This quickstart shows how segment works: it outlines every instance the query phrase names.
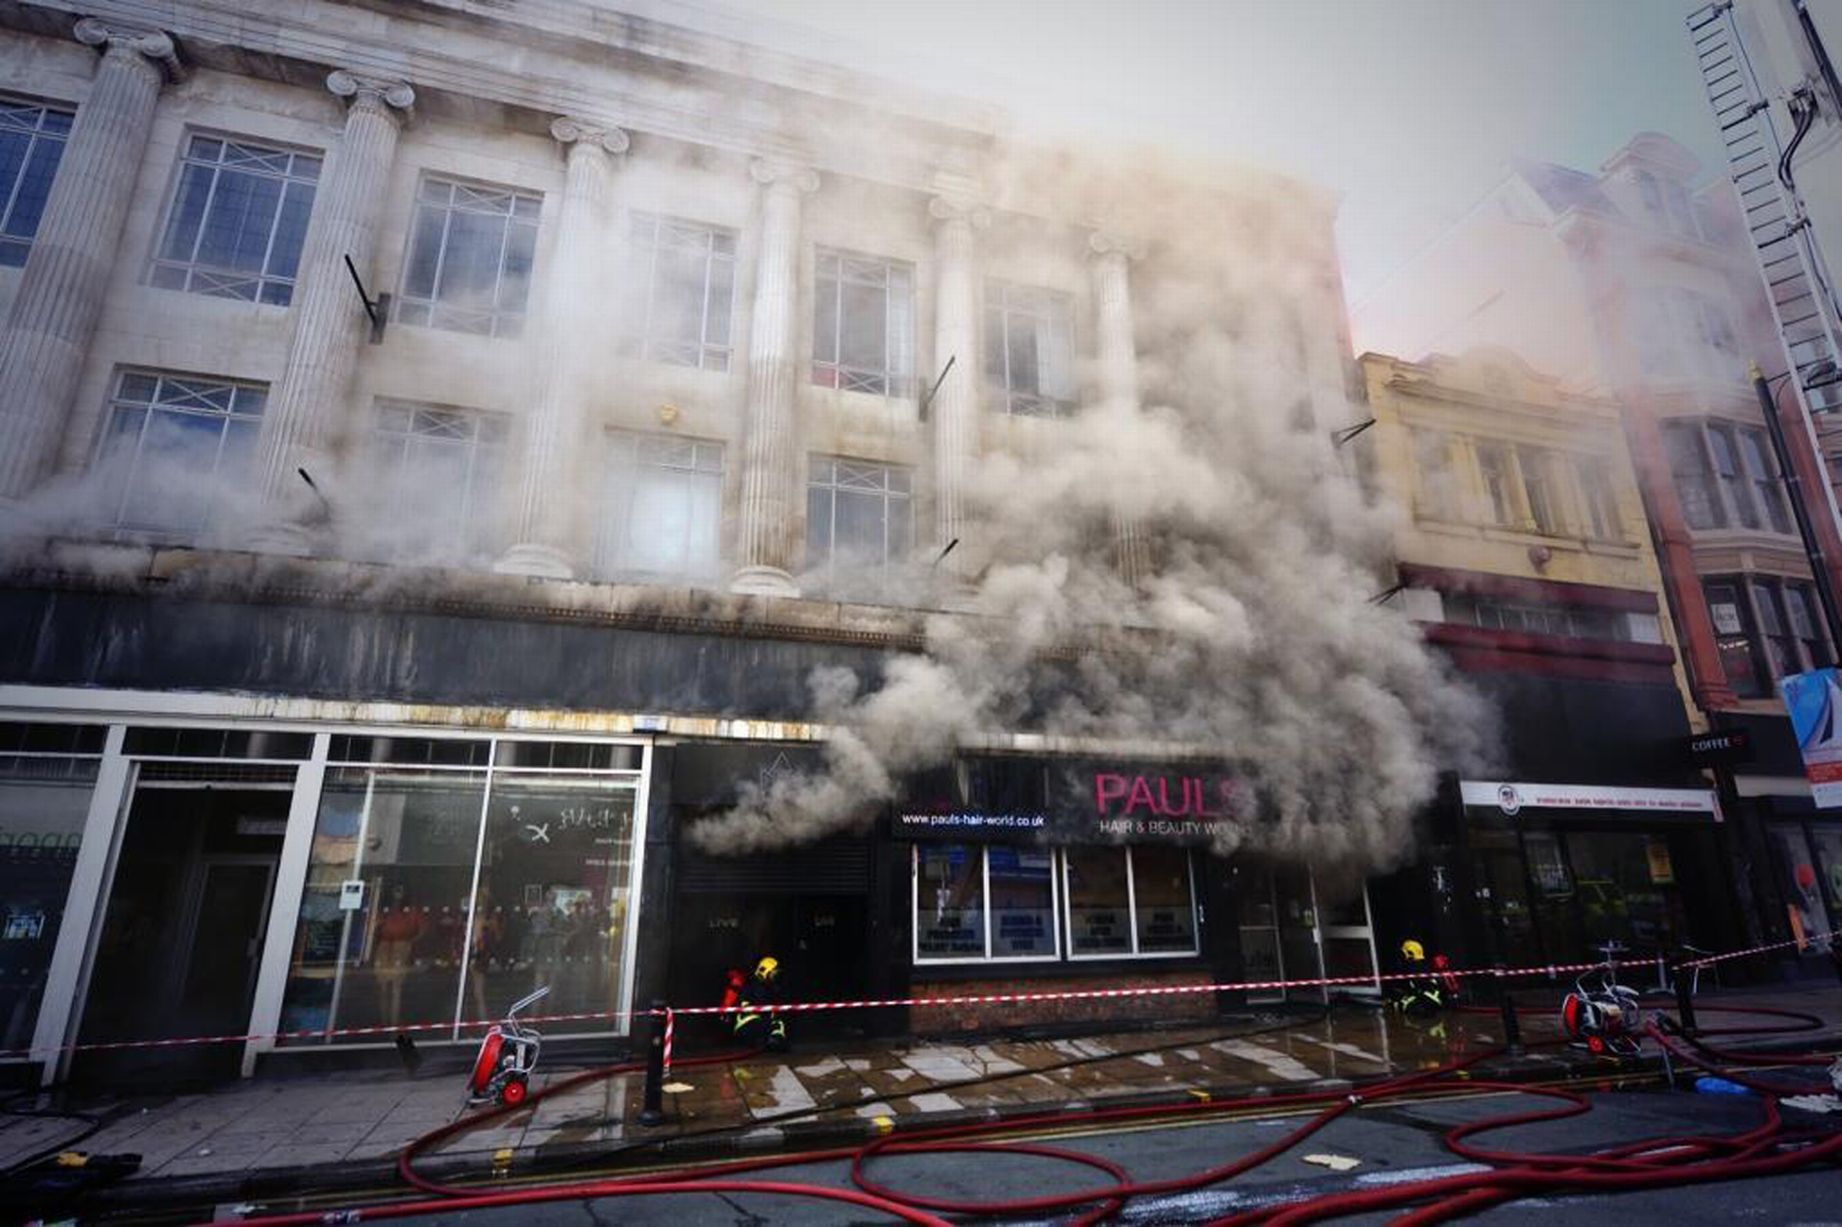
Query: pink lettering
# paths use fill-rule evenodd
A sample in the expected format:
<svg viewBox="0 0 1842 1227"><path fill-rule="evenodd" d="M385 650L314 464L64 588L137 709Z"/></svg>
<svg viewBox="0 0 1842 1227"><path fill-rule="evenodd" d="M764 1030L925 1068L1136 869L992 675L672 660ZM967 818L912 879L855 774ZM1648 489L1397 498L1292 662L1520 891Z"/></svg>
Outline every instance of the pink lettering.
<svg viewBox="0 0 1842 1227"><path fill-rule="evenodd" d="M1138 776L1133 779L1126 801L1125 812L1129 814L1142 805L1156 813L1156 803L1149 786L1144 777Z"/></svg>
<svg viewBox="0 0 1842 1227"><path fill-rule="evenodd" d="M1154 811L1168 817L1186 816L1190 811L1190 782L1187 778L1180 781L1181 803L1179 807L1173 807L1169 799L1168 778L1159 777L1157 792L1158 804Z"/></svg>
<svg viewBox="0 0 1842 1227"><path fill-rule="evenodd" d="M1095 781L1096 808L1099 814L1104 815L1108 813L1109 802L1125 796L1127 791L1125 776L1113 774L1096 774Z"/></svg>

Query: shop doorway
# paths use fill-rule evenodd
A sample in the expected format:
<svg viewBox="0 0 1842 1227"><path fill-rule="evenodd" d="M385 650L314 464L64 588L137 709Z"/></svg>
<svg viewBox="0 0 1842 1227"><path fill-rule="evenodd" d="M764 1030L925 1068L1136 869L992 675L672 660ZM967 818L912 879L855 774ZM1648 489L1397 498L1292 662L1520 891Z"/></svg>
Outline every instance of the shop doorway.
<svg viewBox="0 0 1842 1227"><path fill-rule="evenodd" d="M1321 979L1327 976L1373 979L1377 969L1372 920L1366 886L1323 907L1312 875L1300 867L1244 868L1237 873L1244 978L1252 981ZM1328 1001L1331 990L1325 986L1256 990L1247 993L1250 1004L1288 999L1316 1002ZM1378 984L1339 986L1336 993L1370 996L1380 993Z"/></svg>
<svg viewBox="0 0 1842 1227"><path fill-rule="evenodd" d="M868 840L860 838L827 841L779 853L757 853L742 857L713 857L684 846L667 991L672 1002L713 1004L721 998L726 973L733 968L746 975L763 955L772 955L782 964L782 991L789 1001L856 1000L866 995L869 975ZM798 1016L795 1039L863 1035L866 1020L853 1011L823 1011ZM710 1039L719 1039L723 1024L713 1023Z"/></svg>
<svg viewBox="0 0 1842 1227"><path fill-rule="evenodd" d="M161 778L176 773L148 764L133 790L94 953L78 1043L91 1044L213 1035L239 1035L247 1030L289 806L293 768L277 770L287 781L207 781ZM173 1086L236 1077L243 1045L227 1043L173 1048L77 1053L70 1073L74 1081Z"/></svg>

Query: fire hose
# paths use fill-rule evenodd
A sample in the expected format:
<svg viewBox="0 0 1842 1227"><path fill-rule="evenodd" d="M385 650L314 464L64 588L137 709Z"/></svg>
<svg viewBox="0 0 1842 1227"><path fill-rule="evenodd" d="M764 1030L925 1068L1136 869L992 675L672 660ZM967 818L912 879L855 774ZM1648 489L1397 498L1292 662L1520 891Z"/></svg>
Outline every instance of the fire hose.
<svg viewBox="0 0 1842 1227"><path fill-rule="evenodd" d="M1248 1154L1185 1176L1137 1182L1113 1160L1045 1143L994 1138L1079 1123L1114 1124L1242 1111L1247 1100L1219 1100L1057 1112L888 1135L860 1145L753 1158L695 1168L486 1193L434 1181L415 1171L415 1157L453 1137L586 1084L643 1068L642 1061L623 1062L564 1078L516 1103L465 1117L413 1141L398 1157L402 1180L430 1198L248 1220L269 1226L365 1221L550 1202L693 1193L755 1193L820 1199L870 1209L906 1222L938 1224L947 1216L990 1216L1077 1212L1076 1224L1101 1223L1133 1198L1189 1192L1225 1182L1269 1162L1356 1108L1450 1093L1456 1076L1467 1093L1507 1093L1552 1100L1552 1105L1453 1126L1442 1138L1450 1153L1489 1169L1365 1190L1332 1193L1291 1204L1265 1206L1217 1220L1229 1224L1291 1224L1399 1209L1403 1223L1436 1223L1528 1196L1629 1191L1776 1175L1842 1160L1842 1131L1786 1128L1778 1102L1819 1088L1765 1079L1732 1066L1818 1066L1832 1061L1834 1053L1750 1054L1714 1047L1703 1036L1799 1032L1823 1026L1815 1016L1765 1007L1700 1006L1702 1011L1744 1014L1782 1022L1706 1029L1690 1036L1667 1014L1647 1019L1642 1033L1673 1058L1759 1093L1761 1122L1740 1134L1648 1138L1583 1156L1491 1149L1472 1140L1492 1131L1577 1117L1593 1106L1583 1094L1557 1087L1469 1078L1469 1071L1504 1054L1502 1046L1344 1090L1273 1095L1258 1100L1261 1109L1318 1109L1286 1134ZM965 1154L1050 1159L1090 1170L1103 1179L1068 1191L997 1201L953 1199L899 1189L870 1175L873 1164L916 1154ZM757 1173L829 1161L848 1162L852 1189L757 1177ZM677 1059L680 1068L725 1064L747 1054L727 1053Z"/></svg>

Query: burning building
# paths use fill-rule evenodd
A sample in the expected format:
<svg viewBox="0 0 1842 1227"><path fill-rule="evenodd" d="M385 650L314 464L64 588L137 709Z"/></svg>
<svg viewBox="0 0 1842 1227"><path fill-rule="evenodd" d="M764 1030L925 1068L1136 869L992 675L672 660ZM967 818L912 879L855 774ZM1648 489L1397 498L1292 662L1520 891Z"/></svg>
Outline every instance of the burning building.
<svg viewBox="0 0 1842 1227"><path fill-rule="evenodd" d="M1293 975L1375 966L1361 879L1407 857L1439 771L1486 757L1491 721L1400 612L1373 604L1390 538L1330 443L1354 415L1329 197L1283 178L1146 151L1031 144L986 109L573 0L529 8L478 1L31 3L4 9L6 209L0 259L0 493L5 496L0 823L6 839L5 1048L18 1065L81 1076L143 1059L68 1046L211 1032L251 1038L159 1058L165 1069L360 1059L402 1030L441 1043L541 982L566 1034L622 1035L637 1004L714 1000L725 968L774 952L800 997L894 997L972 981L1222 982L1269 958Z"/></svg>

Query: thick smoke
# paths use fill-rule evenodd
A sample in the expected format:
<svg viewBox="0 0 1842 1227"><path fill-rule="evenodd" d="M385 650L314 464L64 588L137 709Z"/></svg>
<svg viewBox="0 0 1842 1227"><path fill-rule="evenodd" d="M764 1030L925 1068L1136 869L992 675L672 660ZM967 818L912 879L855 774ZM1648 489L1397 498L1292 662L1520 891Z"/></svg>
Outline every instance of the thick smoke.
<svg viewBox="0 0 1842 1227"><path fill-rule="evenodd" d="M1385 869L1411 852L1414 816L1433 795L1439 770L1481 766L1494 743L1488 709L1428 650L1407 618L1371 600L1383 586L1393 513L1370 502L1328 442L1328 429L1367 415L1308 386L1310 362L1297 310L1325 302L1327 234L1317 205L1264 182L1197 188L1193 171L1143 156L1113 159L1107 179L1085 183L1071 163L1053 166L1054 193L1021 168L1003 190L1057 199L1153 242L1133 270L1142 406L1104 404L982 452L974 472L971 520L956 556L965 591L935 595L957 609L930 618L922 655L894 660L875 683L832 669L811 678L817 716L837 730L824 747L824 771L746 787L738 806L692 829L701 846L733 853L797 843L864 827L898 792L904 773L941 764L992 735L1021 729L1086 745L1116 745L1229 762L1254 785L1255 811L1242 828L1217 837L1220 854L1246 846L1351 872ZM1154 573L1135 588L1119 579L1112 524L1135 522L1148 540ZM1303 326L1334 327L1334 309Z"/></svg>

